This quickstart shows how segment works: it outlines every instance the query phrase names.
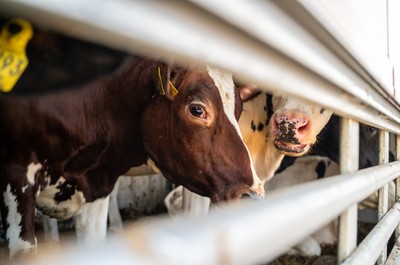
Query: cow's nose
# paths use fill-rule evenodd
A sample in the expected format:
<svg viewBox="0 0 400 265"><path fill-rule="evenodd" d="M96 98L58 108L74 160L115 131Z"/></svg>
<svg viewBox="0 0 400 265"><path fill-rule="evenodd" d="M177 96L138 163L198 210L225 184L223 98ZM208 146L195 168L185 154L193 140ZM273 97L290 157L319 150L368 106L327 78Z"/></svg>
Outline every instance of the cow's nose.
<svg viewBox="0 0 400 265"><path fill-rule="evenodd" d="M298 133L301 134L305 134L307 131L309 127L308 125L309 123L307 118L298 118L300 119L295 118L292 122L297 130Z"/></svg>
<svg viewBox="0 0 400 265"><path fill-rule="evenodd" d="M307 116L303 115L292 115L280 114L276 114L275 117L275 121L277 125L284 124L286 123L293 124L294 128L299 129L305 127L303 126L307 126L309 119Z"/></svg>
<svg viewBox="0 0 400 265"><path fill-rule="evenodd" d="M264 198L265 194L265 191L263 183L259 180L252 186L254 187L251 187L250 191L244 194L246 196L244 197L249 197L255 199L260 199Z"/></svg>
<svg viewBox="0 0 400 265"><path fill-rule="evenodd" d="M242 199L258 199L256 200L262 199L264 198L264 194L262 194L262 195L258 193L253 191L250 191L246 193L241 196Z"/></svg>
<svg viewBox="0 0 400 265"><path fill-rule="evenodd" d="M280 114L276 113L274 118L272 128L276 135L290 135L300 140L307 134L310 128L310 118L306 115L295 113L282 113Z"/></svg>

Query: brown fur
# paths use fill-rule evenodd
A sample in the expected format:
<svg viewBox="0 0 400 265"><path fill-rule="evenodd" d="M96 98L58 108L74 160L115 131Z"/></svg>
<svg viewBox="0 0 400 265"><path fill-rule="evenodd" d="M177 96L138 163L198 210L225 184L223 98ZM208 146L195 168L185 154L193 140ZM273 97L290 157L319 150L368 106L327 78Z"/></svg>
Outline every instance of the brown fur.
<svg viewBox="0 0 400 265"><path fill-rule="evenodd" d="M46 177L50 177L50 184L55 184L61 176L67 180L59 187L61 191L54 197L55 201L62 202L71 198L75 191L82 191L87 203L106 196L111 192L118 177L131 167L145 164L150 155L165 177L202 195L210 197L214 202L238 198L244 193L249 192L254 180L250 168L250 160L244 145L236 131L224 113L221 99L213 82L207 73L174 66L169 77L164 76L165 80L170 78L179 91L178 95L166 97L158 94L159 84L156 67L160 66L165 75L165 64L139 57L133 57L117 72L87 84L71 89L54 92L49 91L33 95L7 95L0 98L0 177L0 189L1 195L10 186L19 203L18 212L23 213L21 224L21 239L34 243L33 220L36 194L48 186ZM40 163L44 167L35 174L35 185L29 185L25 191L21 192L22 187L27 186L27 166L31 163ZM201 103L207 114L204 119L192 116L189 110L194 101ZM6 221L7 209L2 199L1 205L4 227L8 226ZM240 113L241 101L236 97L236 117ZM48 214L63 214L52 211Z"/></svg>

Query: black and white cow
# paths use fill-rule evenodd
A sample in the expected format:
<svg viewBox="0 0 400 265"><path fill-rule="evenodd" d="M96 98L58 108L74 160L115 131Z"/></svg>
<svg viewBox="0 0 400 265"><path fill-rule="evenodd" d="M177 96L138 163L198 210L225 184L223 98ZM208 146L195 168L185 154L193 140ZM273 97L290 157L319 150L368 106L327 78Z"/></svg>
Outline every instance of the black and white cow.
<svg viewBox="0 0 400 265"><path fill-rule="evenodd" d="M311 155L299 158L285 157L282 163L276 173L274 178L265 185L266 191L274 190L323 178L340 174L339 161L340 121L338 116L333 115L331 119L320 135L318 143L314 146ZM337 243L338 224L335 220L321 229L294 247L289 253L307 256L321 255L321 245L326 244L331 245ZM360 124L359 163L360 169L378 165L379 163L379 130L370 126ZM359 204L359 209L370 208L377 208L378 200L378 194L375 192ZM393 182L389 182L389 205L393 205L394 201L394 194L395 186ZM391 137L390 149L389 153L390 161L394 161L394 137Z"/></svg>
<svg viewBox="0 0 400 265"><path fill-rule="evenodd" d="M239 120L239 125L243 135L244 140L250 151L257 172L259 176L263 181L267 181L273 177L285 155L287 156L296 157L307 154L312 146L317 140L317 136L328 122L333 112L320 107L291 97L273 96L262 92L244 103L243 108L243 112Z"/></svg>

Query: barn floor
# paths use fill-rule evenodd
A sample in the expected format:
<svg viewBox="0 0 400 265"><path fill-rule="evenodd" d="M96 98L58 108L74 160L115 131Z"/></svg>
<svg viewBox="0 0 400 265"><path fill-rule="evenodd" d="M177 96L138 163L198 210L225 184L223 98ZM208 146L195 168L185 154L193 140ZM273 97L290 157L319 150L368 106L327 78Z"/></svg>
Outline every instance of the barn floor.
<svg viewBox="0 0 400 265"><path fill-rule="evenodd" d="M124 209L120 211L123 220L125 226L133 223L140 219L141 220L147 217L156 215L157 214L165 214L167 209L163 206L157 205L152 215L146 215L137 211L133 209ZM59 222L59 234L62 245L67 244L75 244L76 242L73 220L71 219L65 221ZM43 248L57 250L61 246L57 243L50 242L45 244L42 224L38 221L35 225L36 233L39 249L43 250ZM5 237L2 231L2 227L0 225L0 265L4 265L9 263L8 258L7 246L4 239Z"/></svg>
<svg viewBox="0 0 400 265"><path fill-rule="evenodd" d="M336 264L337 245L326 245L322 247L322 255L318 257L319 256L309 257L304 257L297 255L283 255L278 258L272 262L271 262L266 265L335 265ZM358 230L358 243L360 243L372 229L375 225L368 223L359 222Z"/></svg>
<svg viewBox="0 0 400 265"><path fill-rule="evenodd" d="M267 264L268 265L334 265L336 264L336 260L337 246L335 245L328 245L322 247L322 255L318 257L317 256L309 257L305 257L297 255L284 255L280 257L272 262Z"/></svg>
<svg viewBox="0 0 400 265"><path fill-rule="evenodd" d="M328 245L330 246L323 246L322 251L322 256L318 257L304 257L296 255L283 255L272 262L271 262L264 265L332 265L336 264L336 258L337 246ZM66 221L60 224L60 237L62 242L71 243L75 243L75 236L72 221ZM125 224L130 224L135 222L140 219L146 218L146 215L141 214L131 209L121 210L121 214ZM0 239L0 264L6 264L8 263L6 243ZM360 242L373 227L371 224L359 223L359 234L358 236ZM43 231L39 223L37 226L37 235L39 247L43 250L43 246L50 248L52 247L48 244L44 244L44 240ZM164 213L165 209L160 208L158 213Z"/></svg>

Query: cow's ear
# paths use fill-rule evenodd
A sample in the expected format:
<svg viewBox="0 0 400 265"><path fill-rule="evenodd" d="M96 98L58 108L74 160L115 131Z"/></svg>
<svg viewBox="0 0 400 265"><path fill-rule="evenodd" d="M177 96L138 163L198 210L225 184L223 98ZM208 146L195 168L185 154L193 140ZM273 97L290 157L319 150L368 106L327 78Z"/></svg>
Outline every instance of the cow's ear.
<svg viewBox="0 0 400 265"><path fill-rule="evenodd" d="M165 95L168 99L173 100L176 95L178 91L171 81L171 75L173 68L173 67L172 63L168 63L166 64L162 64L158 66L157 70L158 80L159 92L161 95Z"/></svg>
<svg viewBox="0 0 400 265"><path fill-rule="evenodd" d="M257 88L257 86L250 84L244 85L240 84L236 84L240 94L240 96L243 102L245 102L257 96L261 93L261 90Z"/></svg>

